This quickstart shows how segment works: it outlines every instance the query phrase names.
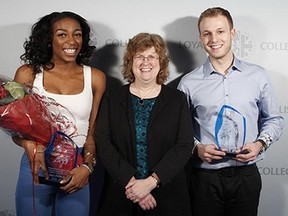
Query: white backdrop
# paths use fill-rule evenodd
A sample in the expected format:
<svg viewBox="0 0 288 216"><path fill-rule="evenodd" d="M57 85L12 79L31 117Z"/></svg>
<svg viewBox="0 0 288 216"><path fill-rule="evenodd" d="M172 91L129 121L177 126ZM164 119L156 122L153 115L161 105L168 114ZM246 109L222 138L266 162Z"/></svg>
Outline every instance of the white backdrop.
<svg viewBox="0 0 288 216"><path fill-rule="evenodd" d="M259 0L203 0L199 1L187 0L147 0L143 1L133 0L87 0L83 1L63 0L51 0L47 1L31 0L27 1L11 0L1 0L0 5L0 74L7 75L12 78L16 69L21 63L19 58L23 51L23 43L30 33L30 27L41 17L54 11L70 10L79 14L87 19L94 31L95 44L99 49L92 63L106 72L108 79L108 86L112 87L120 83L121 78L119 67L122 57L122 53L128 39L140 32L158 33L166 39L169 48L171 60L171 76L167 83L173 86L177 85L177 78L205 62L206 55L198 39L197 24L197 18L205 8L215 6L220 6L229 10L233 17L238 35L234 45L235 54L241 59L261 65L267 69L275 88L279 103L279 110L284 117L287 125L288 103L287 93L288 89L287 81L288 77L286 64L288 60L288 29L286 23L288 16L288 0L267 1ZM257 164L262 175L263 185L259 210L259 216L288 216L286 205L288 201L288 160L286 156L288 149L285 143L288 133L286 127L280 140L270 148L264 161ZM0 216L15 216L14 194L22 149L11 142L10 137L0 131Z"/></svg>

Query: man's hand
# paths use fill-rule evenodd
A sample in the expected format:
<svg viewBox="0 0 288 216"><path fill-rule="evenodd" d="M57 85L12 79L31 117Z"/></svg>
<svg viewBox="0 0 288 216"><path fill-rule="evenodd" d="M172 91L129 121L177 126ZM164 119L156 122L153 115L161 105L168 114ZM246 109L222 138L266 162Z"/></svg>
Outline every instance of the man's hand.
<svg viewBox="0 0 288 216"><path fill-rule="evenodd" d="M198 144L196 148L197 148L197 152L199 157L204 161L210 163L214 160L221 160L225 156L225 152L219 150L217 146L214 144Z"/></svg>
<svg viewBox="0 0 288 216"><path fill-rule="evenodd" d="M253 143L248 143L244 145L242 150L246 149L250 152L247 154L238 154L235 159L239 161L244 163L247 162L251 161L256 160L256 158L261 150L262 150L263 146L263 144L259 141L257 141Z"/></svg>

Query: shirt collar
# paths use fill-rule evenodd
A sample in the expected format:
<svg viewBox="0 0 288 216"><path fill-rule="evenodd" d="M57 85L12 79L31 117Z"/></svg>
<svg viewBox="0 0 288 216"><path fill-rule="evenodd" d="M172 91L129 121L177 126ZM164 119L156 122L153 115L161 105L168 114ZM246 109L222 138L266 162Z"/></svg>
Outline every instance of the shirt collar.
<svg viewBox="0 0 288 216"><path fill-rule="evenodd" d="M203 67L204 75L204 77L208 77L214 72L216 72L211 63L209 57L208 57ZM238 59L234 56L233 64L232 64L231 68L233 71L237 71L241 72L242 71L241 68L241 63L239 59Z"/></svg>

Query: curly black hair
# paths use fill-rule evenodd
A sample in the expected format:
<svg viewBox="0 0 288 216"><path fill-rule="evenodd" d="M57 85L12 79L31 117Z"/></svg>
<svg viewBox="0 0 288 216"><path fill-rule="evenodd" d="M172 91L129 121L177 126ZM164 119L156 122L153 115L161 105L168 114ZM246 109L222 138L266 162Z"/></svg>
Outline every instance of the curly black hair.
<svg viewBox="0 0 288 216"><path fill-rule="evenodd" d="M21 60L25 63L32 66L35 74L41 72L42 65L46 69L52 69L55 63L51 62L52 54L52 36L53 38L52 26L55 22L65 18L71 18L77 21L81 25L83 43L79 54L76 59L77 64L89 64L89 61L95 49L95 46L90 45L90 27L85 19L79 15L72 12L66 11L61 12L54 12L43 17L39 19L39 21L32 26L31 30L31 34L28 40L26 40L23 46L26 52L20 56Z"/></svg>

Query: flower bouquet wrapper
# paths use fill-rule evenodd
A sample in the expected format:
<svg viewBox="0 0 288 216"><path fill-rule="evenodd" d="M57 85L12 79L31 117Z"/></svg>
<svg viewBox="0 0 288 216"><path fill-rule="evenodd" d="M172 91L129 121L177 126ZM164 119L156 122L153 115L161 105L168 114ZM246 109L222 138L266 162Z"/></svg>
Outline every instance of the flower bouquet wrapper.
<svg viewBox="0 0 288 216"><path fill-rule="evenodd" d="M48 143L51 138L51 135L57 131L58 127L56 122L46 105L44 98L34 92L26 86L18 83L14 81L7 77L0 75L0 128L10 136L16 136L27 139L35 141L44 145Z"/></svg>
<svg viewBox="0 0 288 216"><path fill-rule="evenodd" d="M56 131L53 135L45 151L44 150L45 158L45 163L49 176L48 180L43 176L39 176L40 183L42 183L57 186L64 186L64 184L60 184L60 181L65 178L70 171L74 168L80 165L83 161L82 154L81 156L81 151L70 137L64 133L60 131Z"/></svg>
<svg viewBox="0 0 288 216"><path fill-rule="evenodd" d="M71 138L77 136L77 130L74 117L67 109L52 99L41 95L37 93L37 89L20 84L0 74L0 128L9 135L35 141L37 144L41 144L46 147L45 154L45 160L49 175L49 180L44 179L41 183L60 185L60 181L66 176L68 172L81 163L82 157L77 146Z"/></svg>
<svg viewBox="0 0 288 216"><path fill-rule="evenodd" d="M21 99L0 107L0 126L2 130L12 136L19 136L19 137L35 141L44 145L48 143L51 138L51 135L57 131L57 125L51 116L49 111L39 96L38 94L30 93Z"/></svg>

